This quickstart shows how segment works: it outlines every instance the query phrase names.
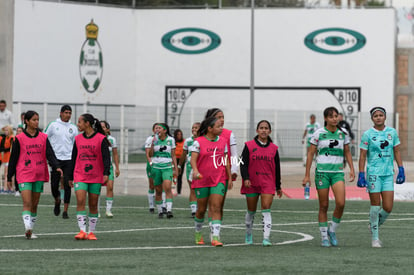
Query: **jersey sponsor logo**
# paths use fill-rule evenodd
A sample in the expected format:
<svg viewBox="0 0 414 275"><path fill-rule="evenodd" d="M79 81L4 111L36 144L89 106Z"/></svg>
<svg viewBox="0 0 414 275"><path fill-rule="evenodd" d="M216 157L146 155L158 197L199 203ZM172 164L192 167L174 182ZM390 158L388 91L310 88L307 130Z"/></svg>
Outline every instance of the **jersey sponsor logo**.
<svg viewBox="0 0 414 275"><path fill-rule="evenodd" d="M185 54L199 54L208 52L217 48L221 43L221 38L215 33L208 30L203 29L199 28L181 28L169 32L164 35L161 40L162 45L167 49L176 53Z"/></svg>
<svg viewBox="0 0 414 275"><path fill-rule="evenodd" d="M385 149L385 146L386 148L389 144L389 142L385 140L386 141L381 141L380 144L381 142L380 147L381 149Z"/></svg>
<svg viewBox="0 0 414 275"><path fill-rule="evenodd" d="M91 170L93 169L93 165L91 164L85 164L84 172L85 171L87 173Z"/></svg>
<svg viewBox="0 0 414 275"><path fill-rule="evenodd" d="M342 28L327 28L314 31L307 35L304 40L304 44L310 49L317 52L325 54L344 54L354 52L364 47L367 41L366 37L360 33L356 31L348 29Z"/></svg>
<svg viewBox="0 0 414 275"><path fill-rule="evenodd" d="M330 140L329 147L329 148L333 148L339 144L339 141L337 140Z"/></svg>
<svg viewBox="0 0 414 275"><path fill-rule="evenodd" d="M103 57L101 47L97 39L99 29L92 19L90 23L86 25L86 39L83 44L81 48L79 68L80 72L80 77L82 85L87 93L94 93L98 88L102 81L103 67Z"/></svg>
<svg viewBox="0 0 414 275"><path fill-rule="evenodd" d="M167 146L163 145L165 146L160 146L159 151L162 152L163 152L167 150Z"/></svg>

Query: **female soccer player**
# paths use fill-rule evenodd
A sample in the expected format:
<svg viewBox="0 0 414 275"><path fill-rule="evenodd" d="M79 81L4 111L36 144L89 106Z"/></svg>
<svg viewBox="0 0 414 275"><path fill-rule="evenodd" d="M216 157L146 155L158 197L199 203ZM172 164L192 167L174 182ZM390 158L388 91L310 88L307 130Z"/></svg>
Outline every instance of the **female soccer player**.
<svg viewBox="0 0 414 275"><path fill-rule="evenodd" d="M25 235L27 239L31 239L33 229L37 219L37 207L39 202L40 196L43 191L43 184L49 180L48 163L63 175L62 171L58 166L58 162L46 134L40 132L38 128L39 122L39 116L37 112L33 111L27 111L24 118L25 126L25 130L20 134L15 137L9 163L7 178L8 184L11 184L13 175L18 175L17 179L23 202L23 213L22 213L25 229Z"/></svg>
<svg viewBox="0 0 414 275"><path fill-rule="evenodd" d="M8 163L9 163L11 147L14 139L13 133L13 129L10 125L3 127L5 128L4 132L6 136L0 136L0 151L2 154L1 160L0 164L4 164L4 178L7 182L7 189L3 190L8 193L12 193L13 191L13 184L8 182L7 179Z"/></svg>
<svg viewBox="0 0 414 275"><path fill-rule="evenodd" d="M310 122L307 123L305 127L305 130L303 134L302 140L302 144L304 144L306 141L306 154L303 159L304 163L305 167L306 165L306 158L309 151L310 145L310 140L313 134L316 130L320 128L320 124L317 122L316 121L316 116L313 114L311 114L310 117Z"/></svg>
<svg viewBox="0 0 414 275"><path fill-rule="evenodd" d="M182 130L178 129L177 128L174 132L174 138L176 146L175 152L177 160L177 164L181 158L182 155L184 155L183 152L183 148L185 140L184 139ZM179 168L178 173L176 180L176 195L181 193L182 186L182 182L183 170L180 170Z"/></svg>
<svg viewBox="0 0 414 275"><path fill-rule="evenodd" d="M271 246L270 237L270 233L272 225L271 210L272 201L276 191L279 198L282 196L280 168L280 162L278 150L278 146L273 143L270 137L271 131L271 124L266 120L262 120L257 125L257 135L253 140L246 142L242 154L242 161L240 167L241 174L243 181L241 188L241 194L246 194L247 208L247 212L245 216L246 232L246 236L245 240L246 244L253 244L252 232L253 226L254 216L256 212L258 200L260 195L261 202L263 226L263 246Z"/></svg>
<svg viewBox="0 0 414 275"><path fill-rule="evenodd" d="M227 192L228 189L232 189L233 183L237 178L237 172L239 168L239 163L237 159L238 155L236 139L234 133L230 130L224 128L224 114L222 110L218 108L212 108L207 111L205 115L205 119L209 117L213 117L217 118L220 122L223 130L220 136L227 140L228 156L230 164L231 170L231 177L226 177L225 193L224 196L223 204L221 207L221 212L222 210L221 216L223 216L224 203ZM209 212L210 233L210 240L212 237L213 228L211 222L211 216Z"/></svg>
<svg viewBox="0 0 414 275"><path fill-rule="evenodd" d="M213 233L211 244L214 246L224 246L220 239L220 234L222 215L222 208L224 199L226 175L231 179L230 165L227 153L227 140L220 135L223 130L221 120L213 116L210 116L202 122L198 133L198 137L191 148L191 165L193 169L193 176L192 187L195 191L197 198L197 210L195 218L195 240L196 244L205 244L201 233L204 217L208 205L209 214L211 214Z"/></svg>
<svg viewBox="0 0 414 275"><path fill-rule="evenodd" d="M369 193L371 206L370 209L370 228L372 236L372 247L380 248L383 245L379 239L379 226L383 224L392 210L394 197L394 186L393 181L394 169L393 162L395 158L399 170L396 183L401 184L405 182L405 174L399 148L400 141L396 129L385 126L386 114L386 110L381 107L375 107L370 110L371 118L375 126L363 133L360 145L359 171L359 176L357 184L360 187L366 187ZM367 159L367 174L365 179L365 163ZM381 206L381 196L382 198L382 209Z"/></svg>
<svg viewBox="0 0 414 275"><path fill-rule="evenodd" d="M175 143L174 138L170 136L168 124L163 123L159 123L156 128L157 134L154 136L151 147L151 152L152 158L149 160L152 167L151 174L154 180L155 192L155 202L157 206L159 218L163 218L162 199L162 192L165 191L166 197L166 203L167 211L166 215L168 219L173 218L172 208L173 204L173 197L171 188L173 176L178 174L177 160L175 154Z"/></svg>
<svg viewBox="0 0 414 275"><path fill-rule="evenodd" d="M116 178L120 175L119 164L119 158L117 150L117 145L116 140L112 135L111 137L110 128L110 124L106 121L101 121L101 126L105 133L107 138L109 141L111 145L109 148L111 160L110 171L109 177L106 186L106 217L111 218L113 217L111 210L112 209L114 193L113 194L114 174ZM112 163L116 164L115 165L115 174L113 167Z"/></svg>
<svg viewBox="0 0 414 275"><path fill-rule="evenodd" d="M152 155L151 154L151 150L152 144L154 137L157 133L156 130L158 123L154 123L152 127L152 130L153 134L148 137L145 142L145 148L147 163L146 168L146 172L148 180L149 186L147 197L148 197L149 211L150 213L154 213L155 202L154 201L155 191L153 178L151 174L151 168L152 170L151 163L150 165Z"/></svg>
<svg viewBox="0 0 414 275"><path fill-rule="evenodd" d="M75 192L77 200L77 220L80 231L75 237L76 240L97 240L94 233L98 219L98 201L101 190L102 184L107 183L110 172L110 168L111 162L109 148L110 144L104 132L98 119L94 118L91 114L82 114L78 119L78 130L83 133L76 136L74 146L72 152L73 174L72 178L75 186ZM86 212L85 207L87 194L88 195L89 215L88 214L89 226L89 232L87 235L86 222Z"/></svg>
<svg viewBox="0 0 414 275"><path fill-rule="evenodd" d="M178 168L182 170L183 172L185 162L187 161L186 166L186 176L190 189L189 202L191 213L191 215L194 219L197 209L197 200L196 196L195 191L191 186L192 178L191 155L191 151L190 149L194 142L197 137L197 133L200 127L200 124L201 123L197 122L192 125L192 136L186 139L184 143L183 149L183 153L179 161L179 163Z"/></svg>
<svg viewBox="0 0 414 275"><path fill-rule="evenodd" d="M307 183L311 184L310 177L310 170L314 154L318 152L316 160L315 185L318 193L319 203L319 213L318 217L319 223L319 227L322 239L321 245L324 247L337 246L336 230L340 223L345 204L345 188L343 164L343 158L345 157L350 168L350 181L352 182L355 177L351 153L349 147L350 139L346 132L338 127L338 110L334 107L329 107L324 110L325 127L316 130L310 141L311 144L307 158L305 176L303 180L303 187ZM330 186L334 194L336 206L333 215L332 220L328 230L328 219L327 214L329 203L329 190Z"/></svg>

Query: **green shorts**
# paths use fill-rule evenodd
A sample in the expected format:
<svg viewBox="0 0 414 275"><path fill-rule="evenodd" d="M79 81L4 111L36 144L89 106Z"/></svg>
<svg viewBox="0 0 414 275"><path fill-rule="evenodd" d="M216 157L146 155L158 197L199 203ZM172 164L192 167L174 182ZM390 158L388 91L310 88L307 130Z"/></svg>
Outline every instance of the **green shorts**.
<svg viewBox="0 0 414 275"><path fill-rule="evenodd" d="M74 184L75 190L75 192L79 190L84 190L88 192L89 193L100 195L101 191L102 184L98 183L88 183L78 182Z"/></svg>
<svg viewBox="0 0 414 275"><path fill-rule="evenodd" d="M42 193L43 193L44 183L43 181L35 181L37 182L32 182L20 183L18 184L19 188L20 191L29 190L33 192Z"/></svg>
<svg viewBox="0 0 414 275"><path fill-rule="evenodd" d="M110 180L114 181L114 172L113 165L111 165L110 168L110 173L108 177L108 180Z"/></svg>
<svg viewBox="0 0 414 275"><path fill-rule="evenodd" d="M196 197L199 199L201 199L209 197L209 195L214 194L216 194L224 196L225 194L225 184L223 183L218 183L217 185L213 187L195 188Z"/></svg>
<svg viewBox="0 0 414 275"><path fill-rule="evenodd" d="M164 180L168 180L172 181L173 177L173 172L172 168L168 168L162 169L152 168L151 173L152 177L154 180L154 186L157 186L162 184Z"/></svg>
<svg viewBox="0 0 414 275"><path fill-rule="evenodd" d="M246 192L245 196L248 197L257 197L261 194L259 193L253 193L247 194Z"/></svg>
<svg viewBox="0 0 414 275"><path fill-rule="evenodd" d="M147 160L146 171L147 177L150 178L152 177L151 172L152 168L149 162Z"/></svg>
<svg viewBox="0 0 414 275"><path fill-rule="evenodd" d="M380 176L369 174L367 174L367 180L368 184L367 189L369 193L379 193L383 191L394 191L394 175Z"/></svg>
<svg viewBox="0 0 414 275"><path fill-rule="evenodd" d="M344 173L342 172L337 173L321 172L316 171L315 174L315 185L317 189L326 189L338 182L342 181L343 183L344 181Z"/></svg>

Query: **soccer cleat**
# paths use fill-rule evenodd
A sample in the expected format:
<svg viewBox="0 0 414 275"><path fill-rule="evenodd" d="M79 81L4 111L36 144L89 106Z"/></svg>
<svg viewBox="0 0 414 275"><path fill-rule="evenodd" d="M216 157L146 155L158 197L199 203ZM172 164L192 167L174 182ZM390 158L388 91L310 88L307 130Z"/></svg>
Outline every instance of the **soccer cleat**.
<svg viewBox="0 0 414 275"><path fill-rule="evenodd" d="M191 218L195 218L196 214L196 212L192 212L191 214Z"/></svg>
<svg viewBox="0 0 414 275"><path fill-rule="evenodd" d="M87 233L82 230L75 236L76 241L77 240L86 240L87 238Z"/></svg>
<svg viewBox="0 0 414 275"><path fill-rule="evenodd" d="M163 213L158 213L158 217L159 219L163 219Z"/></svg>
<svg viewBox="0 0 414 275"><path fill-rule="evenodd" d="M328 234L330 242L332 245L333 246L337 246L338 244L337 238L336 237L336 233L334 232L332 232L328 230Z"/></svg>
<svg viewBox="0 0 414 275"><path fill-rule="evenodd" d="M163 214L167 214L167 208L166 207L162 207L162 212Z"/></svg>
<svg viewBox="0 0 414 275"><path fill-rule="evenodd" d="M55 216L59 216L60 212L60 208L61 200L58 201L60 202L55 202L54 210L54 214Z"/></svg>
<svg viewBox="0 0 414 275"><path fill-rule="evenodd" d="M25 235L26 239L29 239L27 240L31 239L32 235L32 230L31 229L27 229L25 232Z"/></svg>
<svg viewBox="0 0 414 275"><path fill-rule="evenodd" d="M149 212L152 214L156 213L155 212L154 208L149 208Z"/></svg>
<svg viewBox="0 0 414 275"><path fill-rule="evenodd" d="M272 244L269 239L263 239L262 245L265 247L272 246Z"/></svg>
<svg viewBox="0 0 414 275"><path fill-rule="evenodd" d="M381 248L382 246L382 242L378 239L376 240L372 240L372 247L375 248Z"/></svg>
<svg viewBox="0 0 414 275"><path fill-rule="evenodd" d="M97 238L93 232L90 232L87 236L87 240L97 240Z"/></svg>
<svg viewBox="0 0 414 275"><path fill-rule="evenodd" d="M205 243L202 236L201 232L195 232L195 241L196 245L204 245Z"/></svg>
<svg viewBox="0 0 414 275"><path fill-rule="evenodd" d="M39 236L35 235L32 231L31 239L37 239L38 237Z"/></svg>
<svg viewBox="0 0 414 275"><path fill-rule="evenodd" d="M223 245L224 244L220 241L218 236L213 236L212 243L211 241L212 246L218 247L222 247Z"/></svg>
<svg viewBox="0 0 414 275"><path fill-rule="evenodd" d="M173 213L170 211L168 211L167 214L167 219L169 219L173 218Z"/></svg>
<svg viewBox="0 0 414 275"><path fill-rule="evenodd" d="M62 218L65 219L69 219L68 213L65 211L62 213Z"/></svg>
<svg viewBox="0 0 414 275"><path fill-rule="evenodd" d="M253 245L253 239L252 234L250 234L246 233L245 238L245 244L251 245L252 243Z"/></svg>
<svg viewBox="0 0 414 275"><path fill-rule="evenodd" d="M371 223L368 223L368 229L370 234L372 234Z"/></svg>
<svg viewBox="0 0 414 275"><path fill-rule="evenodd" d="M21 192L17 191L16 190L15 197L20 197L20 193Z"/></svg>
<svg viewBox="0 0 414 275"><path fill-rule="evenodd" d="M330 241L327 239L323 239L321 243L321 246L324 247L330 247L331 245Z"/></svg>
<svg viewBox="0 0 414 275"><path fill-rule="evenodd" d="M112 211L106 211L106 217L108 218L112 218L113 216L114 215L110 212Z"/></svg>

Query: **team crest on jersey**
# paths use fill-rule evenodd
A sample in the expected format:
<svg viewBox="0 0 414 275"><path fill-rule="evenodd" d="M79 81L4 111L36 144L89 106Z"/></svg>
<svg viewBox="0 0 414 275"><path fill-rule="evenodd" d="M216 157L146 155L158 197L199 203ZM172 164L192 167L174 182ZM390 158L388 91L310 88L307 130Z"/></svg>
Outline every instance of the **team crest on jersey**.
<svg viewBox="0 0 414 275"><path fill-rule="evenodd" d="M343 139L343 134L341 133L339 133L339 139Z"/></svg>
<svg viewBox="0 0 414 275"><path fill-rule="evenodd" d="M323 184L322 180L318 180L320 181L318 182L319 186L322 186Z"/></svg>
<svg viewBox="0 0 414 275"><path fill-rule="evenodd" d="M392 138L391 134L388 134L387 138L388 140L392 140Z"/></svg>
<svg viewBox="0 0 414 275"><path fill-rule="evenodd" d="M73 133L73 129L71 128L69 128L69 133L73 134L71 133Z"/></svg>

